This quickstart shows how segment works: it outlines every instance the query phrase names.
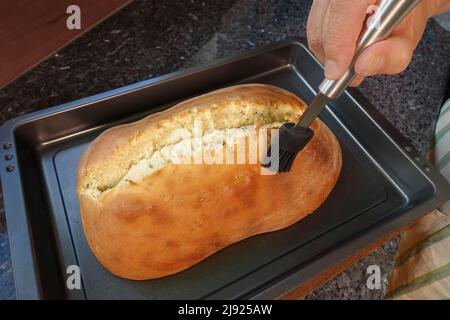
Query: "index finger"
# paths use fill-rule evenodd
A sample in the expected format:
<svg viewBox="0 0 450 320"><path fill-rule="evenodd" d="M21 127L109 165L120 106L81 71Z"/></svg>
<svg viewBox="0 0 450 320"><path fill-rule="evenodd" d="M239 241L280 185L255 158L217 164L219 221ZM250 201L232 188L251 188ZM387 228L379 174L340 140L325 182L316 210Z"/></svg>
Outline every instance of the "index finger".
<svg viewBox="0 0 450 320"><path fill-rule="evenodd" d="M328 79L335 80L342 76L350 66L356 49L357 42L363 28L367 12L369 7L377 2L377 0L330 0L329 14L323 29L325 60L325 74Z"/></svg>
<svg viewBox="0 0 450 320"><path fill-rule="evenodd" d="M325 58L323 46L323 32L322 30L325 19L326 14L328 7L329 0L314 0L310 12L307 23L307 38L309 47L320 61L323 63L325 62Z"/></svg>

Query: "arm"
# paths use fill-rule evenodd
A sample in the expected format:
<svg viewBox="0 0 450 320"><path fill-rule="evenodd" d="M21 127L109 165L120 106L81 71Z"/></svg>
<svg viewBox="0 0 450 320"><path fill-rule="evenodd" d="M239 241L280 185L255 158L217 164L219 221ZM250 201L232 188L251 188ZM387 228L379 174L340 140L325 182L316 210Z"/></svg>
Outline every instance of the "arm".
<svg viewBox="0 0 450 320"><path fill-rule="evenodd" d="M436 8L434 12L432 12L432 16L435 16L449 12L450 12L450 1L448 0L439 0L437 1L436 2Z"/></svg>

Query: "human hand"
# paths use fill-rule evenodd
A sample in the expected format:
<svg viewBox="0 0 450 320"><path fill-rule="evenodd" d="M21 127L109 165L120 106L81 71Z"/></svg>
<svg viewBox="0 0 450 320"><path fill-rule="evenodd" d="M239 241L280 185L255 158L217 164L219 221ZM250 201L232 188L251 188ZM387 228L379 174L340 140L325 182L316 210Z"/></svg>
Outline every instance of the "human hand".
<svg viewBox="0 0 450 320"><path fill-rule="evenodd" d="M314 0L309 17L307 27L308 46L325 66L326 79L335 80L341 77L350 66L356 49L358 39L362 31L369 7L377 4L378 0ZM368 76L379 74L396 74L402 72L409 65L414 51L423 35L428 19L433 16L450 9L450 0L423 0L388 38L375 44L363 51L355 65L356 77L351 86L357 86Z"/></svg>

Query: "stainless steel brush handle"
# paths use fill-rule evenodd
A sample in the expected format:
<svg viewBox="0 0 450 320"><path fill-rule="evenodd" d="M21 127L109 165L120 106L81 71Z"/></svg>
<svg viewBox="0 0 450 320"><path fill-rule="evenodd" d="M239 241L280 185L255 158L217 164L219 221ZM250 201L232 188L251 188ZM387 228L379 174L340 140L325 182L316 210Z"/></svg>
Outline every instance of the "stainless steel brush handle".
<svg viewBox="0 0 450 320"><path fill-rule="evenodd" d="M375 43L388 37L391 33L422 0L383 0L377 11L373 17L371 22L360 38L358 46L356 50L354 58L348 71L338 80L331 80L325 79L319 87L320 92L331 99L337 99L353 81L356 75L354 68L356 62L361 53L367 48Z"/></svg>

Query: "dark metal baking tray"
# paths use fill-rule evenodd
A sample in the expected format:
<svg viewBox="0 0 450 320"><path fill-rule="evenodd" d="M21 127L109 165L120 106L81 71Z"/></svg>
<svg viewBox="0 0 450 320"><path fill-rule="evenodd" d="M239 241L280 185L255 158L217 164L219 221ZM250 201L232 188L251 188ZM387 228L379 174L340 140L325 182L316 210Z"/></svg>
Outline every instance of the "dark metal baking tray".
<svg viewBox="0 0 450 320"><path fill-rule="evenodd" d="M175 73L16 118L1 126L1 144L10 143L11 147L1 152L13 154L13 160L1 160L1 179L4 196L16 288L18 298L117 299L199 299L275 298L293 289L302 282L381 237L441 204L449 195L448 183L356 90L347 91L343 97L328 106L320 116L339 138L343 152L343 168L336 187L323 205L313 214L287 229L255 236L225 248L192 268L172 276L150 281L130 281L117 278L102 267L92 254L85 240L80 220L79 205L75 191L77 162L84 149L95 137L108 127L142 118L147 115L167 108L184 99L219 88L240 83L266 83L283 87L310 103L323 76L323 69L307 49L302 39L278 44L208 66ZM66 267L79 264L82 276L82 290L66 290ZM8 172L7 165L14 165L14 170Z"/></svg>

